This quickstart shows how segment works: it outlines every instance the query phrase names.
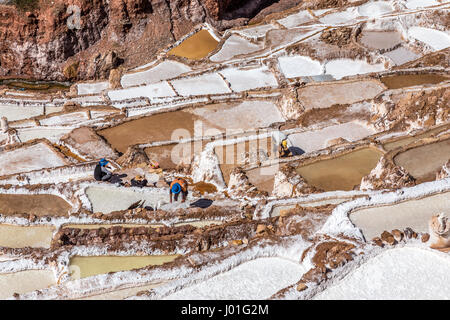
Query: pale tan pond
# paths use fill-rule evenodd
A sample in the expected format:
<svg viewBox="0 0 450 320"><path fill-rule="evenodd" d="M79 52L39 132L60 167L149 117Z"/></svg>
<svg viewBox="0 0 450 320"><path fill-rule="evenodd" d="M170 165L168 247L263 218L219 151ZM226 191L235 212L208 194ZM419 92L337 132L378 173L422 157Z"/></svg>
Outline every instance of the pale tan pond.
<svg viewBox="0 0 450 320"><path fill-rule="evenodd" d="M67 216L71 207L70 204L60 197L48 194L32 195L10 194L0 194L0 214L7 215L20 214L22 213L33 214L39 217L48 215L59 216Z"/></svg>
<svg viewBox="0 0 450 320"><path fill-rule="evenodd" d="M449 159L450 157L450 138L439 142L413 148L401 153L394 158L395 163L403 167L419 182L431 181L435 179L436 174Z"/></svg>
<svg viewBox="0 0 450 320"><path fill-rule="evenodd" d="M148 266L161 265L174 260L180 255L156 255L152 256L93 256L87 257L75 256L70 259L70 263L71 275L73 279L84 278L101 274L105 274L111 272L125 271L142 268Z"/></svg>
<svg viewBox="0 0 450 320"><path fill-rule="evenodd" d="M297 171L309 184L326 191L344 190L345 191L353 190L355 186L359 185L363 177L369 174L376 165L383 154L382 152L374 148L364 148L334 158L320 161L297 168Z"/></svg>
<svg viewBox="0 0 450 320"><path fill-rule="evenodd" d="M394 150L394 149L405 146L421 139L433 136L438 133L447 129L447 127L445 126L440 126L427 131L417 135L413 136L408 135L406 136L394 139L383 144L384 149L388 151Z"/></svg>
<svg viewBox="0 0 450 320"><path fill-rule="evenodd" d="M4 247L15 248L22 248L26 247L39 248L50 248L51 243L53 234L55 228L51 226L26 226L0 225L0 246Z"/></svg>
<svg viewBox="0 0 450 320"><path fill-rule="evenodd" d="M56 280L53 271L49 270L26 270L28 271L15 272L17 273L0 274L0 299L4 299L12 297L16 293L22 294L36 290L43 289L56 284Z"/></svg>
<svg viewBox="0 0 450 320"><path fill-rule="evenodd" d="M396 89L414 86L429 84L436 84L450 79L449 77L437 74L431 73L426 74L419 74L399 75L387 76L380 79L389 89Z"/></svg>

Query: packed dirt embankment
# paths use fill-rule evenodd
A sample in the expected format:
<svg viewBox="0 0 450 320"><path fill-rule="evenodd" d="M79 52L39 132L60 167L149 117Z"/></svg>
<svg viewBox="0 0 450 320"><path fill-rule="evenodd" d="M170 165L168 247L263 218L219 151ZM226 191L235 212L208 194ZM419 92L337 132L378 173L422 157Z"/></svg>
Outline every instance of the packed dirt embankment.
<svg viewBox="0 0 450 320"><path fill-rule="evenodd" d="M107 78L111 70L119 67L130 68L148 62L157 51L175 42L190 32L196 25L206 22L221 30L246 23L263 9L268 12L282 10L301 2L297 0L284 0L280 1L268 0L150 0L34 0L25 8L18 8L14 5L0 5L0 77L25 77L50 80Z"/></svg>

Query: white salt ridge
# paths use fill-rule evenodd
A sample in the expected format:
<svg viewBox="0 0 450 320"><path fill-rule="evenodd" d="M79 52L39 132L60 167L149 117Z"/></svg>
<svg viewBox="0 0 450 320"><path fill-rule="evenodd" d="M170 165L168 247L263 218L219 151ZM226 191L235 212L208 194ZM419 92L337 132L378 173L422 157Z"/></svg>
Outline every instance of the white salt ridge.
<svg viewBox="0 0 450 320"><path fill-rule="evenodd" d="M121 83L124 88L146 84L152 84L157 83L161 81L166 80L173 78L185 73L192 71L190 67L184 64L174 61L168 60L162 62L154 67L148 70L135 73L126 74L121 78Z"/></svg>
<svg viewBox="0 0 450 320"><path fill-rule="evenodd" d="M221 50L210 58L211 61L218 62L225 61L231 59L237 55L248 54L262 49L262 47L258 45L254 44L247 40L237 35L233 34L226 40L221 49Z"/></svg>
<svg viewBox="0 0 450 320"><path fill-rule="evenodd" d="M361 60L343 59L337 59L326 63L325 66L325 73L331 75L338 80L344 77L349 76L374 72L379 72L385 70L384 63L374 64L370 64L365 61Z"/></svg>
<svg viewBox="0 0 450 320"><path fill-rule="evenodd" d="M127 88L128 89L115 90L109 91L108 94L111 100L123 100L144 97L146 97L150 99L154 98L163 97L174 96L176 95L168 83L164 81L159 83L143 86Z"/></svg>
<svg viewBox="0 0 450 320"><path fill-rule="evenodd" d="M89 120L86 111L82 111L80 112L76 112L65 114L50 117L43 119L39 121L41 125L46 126L57 126L74 125L81 122L88 120Z"/></svg>
<svg viewBox="0 0 450 320"><path fill-rule="evenodd" d="M448 33L449 32L445 32L433 29L415 26L408 29L408 36L423 42L429 46L433 49L437 51L450 47L450 37Z"/></svg>
<svg viewBox="0 0 450 320"><path fill-rule="evenodd" d="M266 66L263 66L259 68L249 69L239 69L231 68L225 69L220 72L223 76L230 84L233 91L238 92L254 89L267 87L271 87L273 88L278 86L278 82L273 74Z"/></svg>
<svg viewBox="0 0 450 320"><path fill-rule="evenodd" d="M409 9L426 8L424 7L435 6L441 4L441 3L434 0L408 0L410 1L406 1L406 7Z"/></svg>
<svg viewBox="0 0 450 320"><path fill-rule="evenodd" d="M365 16L371 18L375 18L389 13L393 11L393 7L391 5L388 1L376 1L372 2L369 2L362 5L358 7L358 11L360 15Z"/></svg>
<svg viewBox="0 0 450 320"><path fill-rule="evenodd" d="M81 83L77 84L77 90L79 95L97 94L109 88L109 82L95 82L91 83Z"/></svg>
<svg viewBox="0 0 450 320"><path fill-rule="evenodd" d="M292 78L304 76L311 76L320 75L324 73L323 67L319 61L312 60L312 59L306 56L287 56L278 58L281 71L282 71L286 78Z"/></svg>
<svg viewBox="0 0 450 320"><path fill-rule="evenodd" d="M183 96L216 94L230 93L231 91L221 77L216 73L209 73L211 74L206 74L195 77L171 81L172 85L179 94Z"/></svg>
<svg viewBox="0 0 450 320"><path fill-rule="evenodd" d="M218 275L205 281L186 288L166 297L165 299L192 300L255 300L267 299L280 290L298 281L307 270L301 264L284 259L278 258L262 258L244 263L229 271Z"/></svg>
<svg viewBox="0 0 450 320"><path fill-rule="evenodd" d="M310 13L306 10L303 10L296 13L288 16L282 19L276 21L280 22L279 23L287 28L293 28L297 26L301 25L312 20L313 20L313 18Z"/></svg>
<svg viewBox="0 0 450 320"><path fill-rule="evenodd" d="M450 256L436 251L406 247L388 250L371 259L349 274L336 284L328 288L313 298L317 300L327 300L331 299L346 300L387 299L391 300L416 299L450 299L450 283L448 279L448 272L450 268Z"/></svg>

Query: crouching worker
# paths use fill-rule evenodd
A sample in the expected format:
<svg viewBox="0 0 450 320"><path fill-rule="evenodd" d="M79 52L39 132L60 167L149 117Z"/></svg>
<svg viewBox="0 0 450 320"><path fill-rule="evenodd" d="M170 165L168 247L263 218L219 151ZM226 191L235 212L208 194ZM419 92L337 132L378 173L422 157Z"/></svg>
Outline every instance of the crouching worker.
<svg viewBox="0 0 450 320"><path fill-rule="evenodd" d="M291 156L292 154L289 147L288 148L288 143L286 139L284 139L281 143L279 149L278 154L279 152L279 157L282 158Z"/></svg>
<svg viewBox="0 0 450 320"><path fill-rule="evenodd" d="M111 179L112 175L112 174L106 167L106 166L109 162L106 159L102 158L96 166L94 172L94 176L95 180L100 181L108 181Z"/></svg>
<svg viewBox="0 0 450 320"><path fill-rule="evenodd" d="M178 201L178 196L181 192L182 194L182 201L180 202L185 203L188 192L187 187L188 189L188 184L184 179L178 178L180 179L175 179L170 185L170 203L172 203L172 195L174 195L175 202L176 201Z"/></svg>

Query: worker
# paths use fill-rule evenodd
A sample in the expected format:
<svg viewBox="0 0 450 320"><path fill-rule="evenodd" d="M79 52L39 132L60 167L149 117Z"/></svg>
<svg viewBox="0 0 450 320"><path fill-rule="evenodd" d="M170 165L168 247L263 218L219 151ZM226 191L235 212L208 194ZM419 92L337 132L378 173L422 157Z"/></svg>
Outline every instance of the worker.
<svg viewBox="0 0 450 320"><path fill-rule="evenodd" d="M176 201L178 201L178 196L181 192L182 194L182 201L180 202L185 203L188 192L187 187L188 189L188 184L185 179L178 178L173 181L170 185L170 203L172 203L172 195L174 195L175 202Z"/></svg>
<svg viewBox="0 0 450 320"><path fill-rule="evenodd" d="M96 166L94 172L94 176L95 180L100 181L108 181L111 179L112 175L112 174L106 167L106 165L110 162L103 158L102 158Z"/></svg>
<svg viewBox="0 0 450 320"><path fill-rule="evenodd" d="M291 154L290 147L289 149L287 139L283 139L281 143L279 149L279 157L281 158L290 156Z"/></svg>

